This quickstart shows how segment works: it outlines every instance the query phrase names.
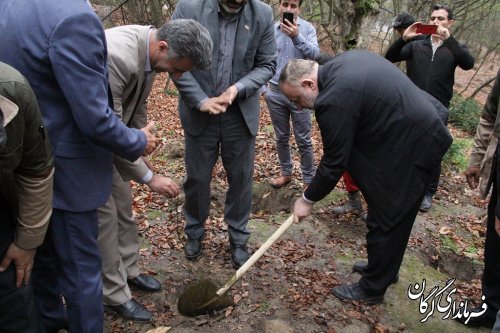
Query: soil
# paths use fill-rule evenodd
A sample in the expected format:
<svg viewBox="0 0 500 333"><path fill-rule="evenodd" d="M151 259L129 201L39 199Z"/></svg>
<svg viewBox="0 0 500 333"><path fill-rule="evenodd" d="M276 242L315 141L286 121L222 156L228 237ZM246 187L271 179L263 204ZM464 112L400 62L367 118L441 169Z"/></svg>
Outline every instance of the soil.
<svg viewBox="0 0 500 333"><path fill-rule="evenodd" d="M485 209L486 201L479 198L477 191L468 188L461 174L449 170L442 175L441 184L430 211L418 215L400 273L399 282L389 288L383 304L372 306L338 300L330 292L331 288L340 284L356 282L360 276L352 271L352 264L358 260L366 259L365 224L359 217L352 215L336 216L331 213L331 207L346 202L346 195L341 182L327 198L316 204L313 215L299 224L294 224L229 292L235 305L217 313L190 318L182 316L177 310L177 300L186 287L208 277L221 286L236 272L231 266L228 246L227 227L223 220L223 205L227 183L222 165L218 162L213 173L211 214L206 223L206 236L203 242L203 255L196 261L188 261L183 255L184 221L182 210L183 198L166 199L148 191L146 187L134 184L134 210L139 227L141 240L140 265L145 273L153 275L162 283L163 290L155 294L132 290L134 298L146 306L154 315L154 322L143 324L126 321L111 315L105 317L106 332L214 332L264 332L268 333L293 332L319 333L352 332L466 332L465 327L449 319L441 319L444 315L437 312L423 323L418 301L409 300L408 288L426 279L429 292L431 284L443 287L450 278L455 278L453 285L456 289L453 299L467 300L475 305L480 299L480 278L482 273ZM249 225L252 235L249 242L251 253L256 250L290 214L290 208L302 189L297 151L294 147L294 178L288 186L278 191L268 185L269 178L280 174L274 147L274 135L265 103L261 100L262 110L256 148L253 209ZM183 154L183 134L176 111L177 97L172 85L165 86L166 76L161 74L155 82L154 90L149 100L150 117L157 122L158 136L162 138L162 145L150 158L157 173L169 175L181 182L184 175ZM313 132L316 161L320 158L322 151L318 127L314 125ZM471 328L469 332L489 332Z"/></svg>

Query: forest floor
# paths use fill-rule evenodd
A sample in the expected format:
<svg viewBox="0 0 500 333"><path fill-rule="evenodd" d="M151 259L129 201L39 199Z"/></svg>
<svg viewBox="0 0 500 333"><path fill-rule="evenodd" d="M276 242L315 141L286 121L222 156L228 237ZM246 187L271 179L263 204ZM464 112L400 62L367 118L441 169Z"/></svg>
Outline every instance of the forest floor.
<svg viewBox="0 0 500 333"><path fill-rule="evenodd" d="M425 295L438 285L446 297L449 293L458 309L460 300L479 305L480 297L486 210L486 201L479 198L477 191L469 189L462 174L449 170L442 174L440 187L430 211L418 215L400 273L400 280L389 288L383 304L372 306L340 301L330 293L331 288L340 284L356 282L360 276L351 270L353 262L366 258L365 223L355 215L333 216L331 207L347 200L342 183L327 197L316 205L313 214L302 222L293 225L229 292L235 304L219 313L191 318L182 316L177 309L177 299L188 286L208 277L222 286L236 271L231 267L226 225L223 220L223 205L227 183L222 165L219 160L213 172L211 213L206 225L206 236L203 242L204 252L198 261L188 261L183 254L184 235L183 198L168 199L152 193L144 186L134 184L134 209L141 236L140 264L144 271L161 281L163 288L159 293L147 293L133 290L133 296L154 314L153 322L145 324L132 323L107 314L105 320L106 332L204 332L208 333L231 332L301 333L398 332L490 332L485 329L468 329L445 317L447 312L427 308L422 303L423 297L413 300L409 297L416 284L426 283ZM280 173L274 145L274 133L265 103L261 100L260 130L257 137L254 179L253 211L248 225L252 235L248 243L253 253L289 215L294 200L300 195L302 186L297 151L294 147L294 175L292 184L278 191L268 185L268 180ZM185 174L183 159L183 133L177 113L177 95L171 84L165 91L166 75L158 75L149 101L150 119L157 121L158 137L162 137L162 144L150 158L157 173L171 176L180 183ZM323 153L319 131L314 123L313 135L316 163ZM458 73L458 92L469 82ZM490 87L477 96L483 104ZM453 136L468 137L463 133L451 128ZM483 78L497 74L493 67Z"/></svg>

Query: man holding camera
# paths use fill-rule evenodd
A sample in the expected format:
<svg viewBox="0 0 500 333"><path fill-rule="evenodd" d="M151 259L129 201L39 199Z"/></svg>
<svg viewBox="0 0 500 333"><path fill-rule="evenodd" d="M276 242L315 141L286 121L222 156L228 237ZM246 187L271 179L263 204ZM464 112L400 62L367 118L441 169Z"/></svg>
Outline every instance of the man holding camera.
<svg viewBox="0 0 500 333"><path fill-rule="evenodd" d="M290 59L313 59L320 53L317 37L316 30L312 24L298 17L301 10L302 0L280 0L278 9L280 14L281 20L275 23L274 28L278 50L277 61L277 71L268 84L268 89L264 95L270 114L276 138L276 146L282 174L277 178L270 181L271 186L278 189L289 183L292 178L293 167L289 144L290 138L290 119L293 125L293 130L300 155L304 189L310 183L315 173L313 149L311 137L311 112L301 112L277 89L277 83L282 69Z"/></svg>
<svg viewBox="0 0 500 333"><path fill-rule="evenodd" d="M407 28L402 37L395 42L389 49L385 57L392 62L397 62L411 59L411 63L407 61L407 73L409 78L420 88L436 98L448 109L453 94L454 74L457 66L465 70L471 69L474 64L474 59L465 45L461 44L451 35L449 30L453 24L453 12L448 6L435 4L432 8L429 24L437 25L436 33L425 39L413 40L417 36L422 35L417 29L421 23L416 22ZM429 210L432 204L432 199L437 189L440 173L440 166L434 172L432 180L425 195L420 208L422 212Z"/></svg>

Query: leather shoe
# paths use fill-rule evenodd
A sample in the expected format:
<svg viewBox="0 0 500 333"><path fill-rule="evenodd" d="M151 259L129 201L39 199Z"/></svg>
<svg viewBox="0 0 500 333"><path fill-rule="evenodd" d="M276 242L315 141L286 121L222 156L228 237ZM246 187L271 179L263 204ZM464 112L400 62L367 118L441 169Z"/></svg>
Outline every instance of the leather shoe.
<svg viewBox="0 0 500 333"><path fill-rule="evenodd" d="M161 284L159 281L152 277L141 273L137 277L133 278L127 280L129 285L131 285L139 289L146 291L157 291L161 290Z"/></svg>
<svg viewBox="0 0 500 333"><path fill-rule="evenodd" d="M423 199L421 205L419 209L420 212L426 212L431 208L432 204L432 202L433 196L429 194L426 194Z"/></svg>
<svg viewBox="0 0 500 333"><path fill-rule="evenodd" d="M365 261L356 261L353 266L352 268L354 272L356 272L362 275L363 275L365 269L368 263ZM398 282L399 280L399 272L394 279L392 283L394 284Z"/></svg>
<svg viewBox="0 0 500 333"><path fill-rule="evenodd" d="M106 312L114 314L126 319L139 322L147 322L152 319L152 315L150 311L149 311L141 304L132 299L121 305L112 306L110 305L103 305Z"/></svg>
<svg viewBox="0 0 500 333"><path fill-rule="evenodd" d="M467 323L466 322L469 317L453 318L462 324L473 327L480 327L493 328L496 319L496 315L497 311L488 306L486 310L481 316L475 317L471 317ZM468 312L473 313L482 312L483 310L480 306L475 308L468 308Z"/></svg>
<svg viewBox="0 0 500 333"><path fill-rule="evenodd" d="M188 238L185 244L184 249L185 255L188 260L194 260L198 258L201 255L202 251L202 237L197 239L192 239Z"/></svg>
<svg viewBox="0 0 500 333"><path fill-rule="evenodd" d="M369 305L377 304L382 303L384 299L384 295L370 295L357 283L349 285L342 285L332 288L332 294L342 300L359 301Z"/></svg>
<svg viewBox="0 0 500 333"><path fill-rule="evenodd" d="M246 244L235 244L231 243L231 258L232 264L235 269L239 269L249 258L250 256L248 253L247 249Z"/></svg>
<svg viewBox="0 0 500 333"><path fill-rule="evenodd" d="M270 185L274 188L276 189L280 189L291 182L292 177L291 176L281 175L280 177L273 179L270 181Z"/></svg>

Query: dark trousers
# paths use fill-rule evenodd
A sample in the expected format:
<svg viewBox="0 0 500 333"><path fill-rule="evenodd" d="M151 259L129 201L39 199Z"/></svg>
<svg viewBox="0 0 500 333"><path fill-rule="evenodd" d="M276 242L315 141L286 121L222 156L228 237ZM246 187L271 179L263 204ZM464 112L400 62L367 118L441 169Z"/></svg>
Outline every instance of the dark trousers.
<svg viewBox="0 0 500 333"><path fill-rule="evenodd" d="M43 326L38 313L35 303L32 282L27 285L22 284L18 289L16 283L16 275L15 266L12 262L5 271L0 273L0 332L5 333L39 333L44 332ZM5 252L0 252L0 261L4 258Z"/></svg>
<svg viewBox="0 0 500 333"><path fill-rule="evenodd" d="M54 209L44 243L39 249L35 260L34 277L36 299L46 331L53 331L67 326L70 332L87 333L98 333L103 332L103 311L101 273L101 259L97 244L98 224L97 212L95 210L77 213ZM62 301L61 295L64 299L65 307Z"/></svg>
<svg viewBox="0 0 500 333"><path fill-rule="evenodd" d="M492 169L493 185L493 189L488 207L487 225L484 256L484 269L482 283L482 290L489 308L496 311L500 310L500 238L495 229L495 211L498 204L498 200L497 196L500 179L499 175L500 171L500 165L499 160L500 156L499 151L499 146L497 146L496 154Z"/></svg>
<svg viewBox="0 0 500 333"><path fill-rule="evenodd" d="M16 283L16 273L14 263L11 263L4 272L0 272L0 332L5 333L35 333L44 332L42 323L37 309L35 303L32 282L27 285L22 284L18 289ZM8 199L0 192L0 261L3 259L8 248L14 239L16 218L12 213L13 209L8 203Z"/></svg>
<svg viewBox="0 0 500 333"><path fill-rule="evenodd" d="M184 210L186 221L185 231L188 238L195 239L202 237L204 233L204 223L210 212L211 195L210 189L212 170L220 154L227 177L228 189L226 194L224 215L228 228L230 241L236 244L246 244L250 234L246 228L251 210L252 198L252 189L255 143L255 137L251 135L241 113L237 105L231 105L225 113L215 116L211 116L202 134L198 136L192 136L185 132L185 161L187 176L184 186L184 191L186 196Z"/></svg>
<svg viewBox="0 0 500 333"><path fill-rule="evenodd" d="M429 194L433 196L436 192L439 184L439 182L441 171L441 165L440 165L435 169L434 169L432 174L431 176L431 180L428 187L427 194Z"/></svg>
<svg viewBox="0 0 500 333"><path fill-rule="evenodd" d="M370 212L369 206L366 224L369 230L366 237L367 246L368 264L364 271L363 275L359 282L361 287L370 294L377 295L382 295L395 279L401 265L411 232L420 204L421 200L417 200L404 218L389 230L383 230L375 217Z"/></svg>

